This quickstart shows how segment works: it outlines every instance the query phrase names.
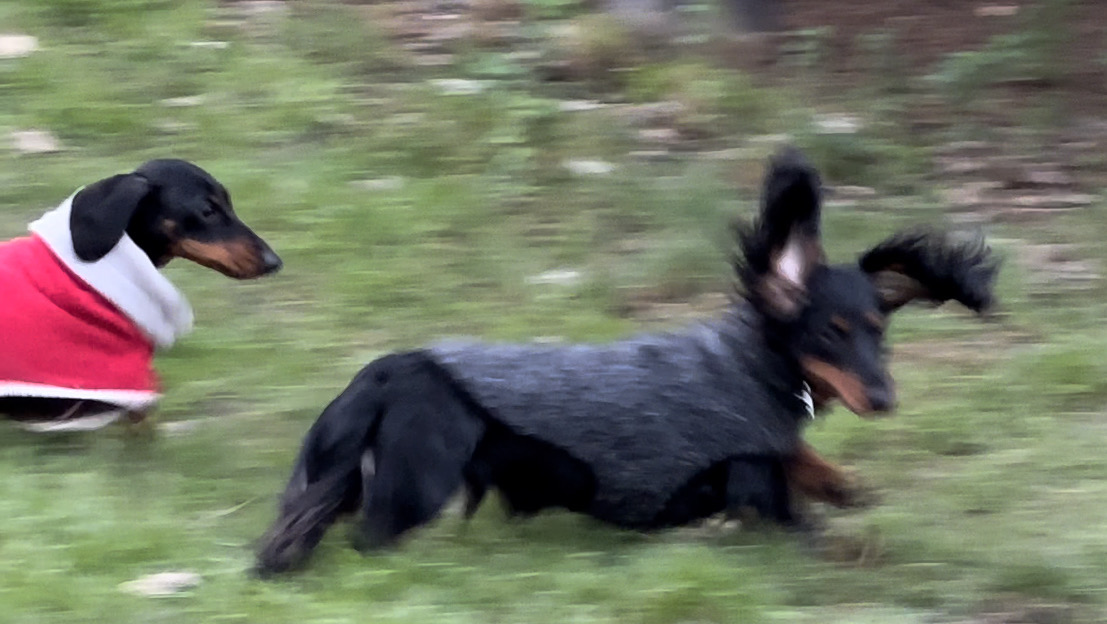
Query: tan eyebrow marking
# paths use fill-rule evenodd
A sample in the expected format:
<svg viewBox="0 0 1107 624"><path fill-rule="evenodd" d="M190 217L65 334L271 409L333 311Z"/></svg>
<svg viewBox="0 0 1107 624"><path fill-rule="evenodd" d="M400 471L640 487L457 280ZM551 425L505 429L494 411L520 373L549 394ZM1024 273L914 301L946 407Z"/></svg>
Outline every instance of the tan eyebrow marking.
<svg viewBox="0 0 1107 624"><path fill-rule="evenodd" d="M837 315L833 315L830 320L831 324L841 330L842 332L847 333L851 331L851 324L844 318Z"/></svg>
<svg viewBox="0 0 1107 624"><path fill-rule="evenodd" d="M883 331L885 327L885 320L883 316L876 312L869 311L865 315L865 320L875 329Z"/></svg>

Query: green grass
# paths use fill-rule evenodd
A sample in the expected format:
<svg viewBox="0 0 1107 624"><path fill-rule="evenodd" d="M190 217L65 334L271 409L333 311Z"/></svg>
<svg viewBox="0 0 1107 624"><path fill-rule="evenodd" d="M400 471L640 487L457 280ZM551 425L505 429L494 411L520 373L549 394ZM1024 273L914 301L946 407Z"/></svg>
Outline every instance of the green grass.
<svg viewBox="0 0 1107 624"><path fill-rule="evenodd" d="M722 535L687 529L643 537L556 512L525 523L505 521L491 504L468 525L448 515L394 551L367 559L350 550L342 527L328 535L310 571L271 583L248 577L253 542L265 529L304 430L361 365L381 353L460 333L510 340L541 336L606 341L643 327L624 312L643 301L679 303L728 288L726 219L753 209L767 144L749 135L791 131L833 182L876 185L879 198L825 211L831 259L845 261L903 224L942 221L924 139L885 123L852 135L820 135L809 129L811 112L841 104L757 82L696 59L653 60L621 77L629 102L678 98L685 106L675 123L696 136L696 148L732 154L719 160L681 151L662 163L632 158L636 129L614 108L561 113L557 101L588 87L543 85L500 52L465 49L451 68L419 68L355 5L291 3L292 20L273 15L242 29L208 2L10 0L0 6L4 30L36 34L43 49L24 59L0 60L0 135L26 128L49 129L66 150L40 156L0 150L0 234L7 239L80 185L167 154L196 160L229 186L239 213L282 254L287 268L274 278L240 284L178 261L166 271L195 304L197 330L157 361L168 391L156 420L182 426L153 436L119 427L91 435L49 437L0 427L0 606L5 622L572 622L915 623L970 617L991 605L1065 605L1065 618L1095 621L1105 615L1107 464L1102 451L1107 403L1102 326L1107 300L1102 283L1082 292L1031 291L1015 262L1009 261L999 287L1007 315L985 326L953 309L904 311L891 331L902 410L893 418L868 423L840 410L812 426L807 437L825 454L854 468L882 493L881 504L865 512L828 513L832 535L869 544L866 555L819 560L795 538L768 528ZM1080 242L1091 260L1103 261L1104 203L1086 211L1028 227L989 228L1004 255L1015 254L1013 239ZM124 594L117 585L147 573L183 569L203 575L200 587L167 599ZM481 94L448 96L423 79L443 76L487 79ZM607 177L573 177L561 164L571 158L608 160L616 167ZM561 267L581 271L582 281L567 285L531 285L526 278ZM561 17L569 3L534 2L533 15Z"/></svg>

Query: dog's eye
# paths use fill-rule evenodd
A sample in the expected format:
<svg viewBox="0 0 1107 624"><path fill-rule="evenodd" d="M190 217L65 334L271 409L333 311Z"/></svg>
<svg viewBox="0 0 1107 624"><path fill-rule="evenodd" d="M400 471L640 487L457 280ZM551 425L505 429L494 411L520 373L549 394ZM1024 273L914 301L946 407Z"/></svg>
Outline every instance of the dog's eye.
<svg viewBox="0 0 1107 624"><path fill-rule="evenodd" d="M210 219L215 217L219 213L213 206L207 205L201 212L201 217L205 219Z"/></svg>

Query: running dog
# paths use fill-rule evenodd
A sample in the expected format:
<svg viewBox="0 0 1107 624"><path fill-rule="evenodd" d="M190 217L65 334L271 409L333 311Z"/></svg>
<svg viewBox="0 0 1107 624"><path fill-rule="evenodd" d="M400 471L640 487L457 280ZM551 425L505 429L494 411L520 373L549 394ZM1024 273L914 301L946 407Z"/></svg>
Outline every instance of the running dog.
<svg viewBox="0 0 1107 624"><path fill-rule="evenodd" d="M155 348L166 348L192 327L192 311L183 295L157 270L176 257L186 258L236 279L251 279L278 271L283 263L270 247L235 215L227 189L203 169L183 160L163 159L149 161L131 173L112 176L84 187L30 225L30 235L0 244L0 410L34 430L75 430L97 428L126 413L131 420L141 420L160 395L152 360Z"/></svg>
<svg viewBox="0 0 1107 624"><path fill-rule="evenodd" d="M864 253L856 264L827 265L820 239L820 181L814 169L793 149L774 157L765 182L761 212L753 222L739 227L735 269L746 296L717 318L668 333L644 335L609 344L556 346L449 342L414 351L388 355L368 364L323 412L307 434L281 502L278 519L262 541L257 568L264 576L302 566L331 524L342 514L359 512L358 546L370 549L391 544L408 531L432 521L458 489L467 493L467 515L475 511L488 489L497 489L511 512L526 515L551 507L566 508L624 528L647 530L682 525L722 512L751 508L771 520L795 526L794 494L844 507L855 502L853 480L801 441L802 428L812 414L836 399L862 417L890 411L896 400L885 360L884 333L890 314L913 300L956 301L979 313L989 309L997 264L981 237L959 241L938 232L919 230L898 234Z"/></svg>

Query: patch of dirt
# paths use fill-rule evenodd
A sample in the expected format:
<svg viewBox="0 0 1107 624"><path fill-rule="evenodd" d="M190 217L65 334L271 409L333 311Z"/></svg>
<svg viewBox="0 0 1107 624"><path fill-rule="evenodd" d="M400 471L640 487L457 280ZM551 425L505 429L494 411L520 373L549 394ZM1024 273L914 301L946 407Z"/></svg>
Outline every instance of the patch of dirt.
<svg viewBox="0 0 1107 624"><path fill-rule="evenodd" d="M1034 2L1027 0L884 0L880 2L869 0L782 0L782 23L786 29L796 31L828 29L828 45L837 64L834 70L842 72L867 71L861 37L885 32L894 38L896 50L903 55L908 67L924 73L932 69L935 62L954 52L980 49L994 36L1015 31L1029 20ZM1069 8L1069 40L1065 47L1066 61L1082 78L1073 84L1088 83L1083 79L1092 74L1103 76L1103 68L1097 67L1107 29L1107 4L1098 2L1076 2Z"/></svg>
<svg viewBox="0 0 1107 624"><path fill-rule="evenodd" d="M1035 146L1034 150L1045 155L1062 148L1068 155L1095 160L1087 150L1094 144L1101 154L1105 134L1094 126L1103 125L1103 111L1107 109L1107 2L1071 2L1060 13L1061 26L1044 24L1042 3L1029 0L855 0L780 0L783 34L767 38L772 43L747 45L761 60L752 64L764 78L789 81L805 74L799 69L806 61L794 57L808 55L819 57L809 71L817 72L817 88L831 94L849 86L873 85L875 81L892 80L912 95L903 103L902 122L917 132L947 128L967 115L996 130L1025 127L1024 113L1046 95L1062 118L1057 124L1069 128L1068 137L1053 137L1054 144ZM972 98L971 111L953 108L944 95L912 86L912 80L933 74L950 54L983 50L999 35L1028 34L1045 37L1015 44L1009 52L993 53L992 62L1035 64L1034 55L1051 49L1052 70L1034 71L1021 79L1017 72ZM1065 35L1064 43L1047 41L1059 28ZM1100 170L1099 183L1107 179L1106 173ZM1032 207L1019 213L1030 214ZM748 68L750 62L737 63Z"/></svg>
<svg viewBox="0 0 1107 624"><path fill-rule="evenodd" d="M828 42L839 63L836 71L857 71L860 37L883 32L891 34L910 67L924 68L951 52L978 48L994 35L1010 31L1017 23L1017 17L1023 10L1024 1L906 0L885 0L878 2L867 0L784 0L782 14L784 26L790 30L833 29ZM998 5L1013 7L1013 12L980 10Z"/></svg>
<svg viewBox="0 0 1107 624"><path fill-rule="evenodd" d="M955 624L1079 624L1092 621L1085 609L1072 604L1039 602L1020 596L1006 596L987 601L978 607L978 614L971 619L958 622Z"/></svg>
<svg viewBox="0 0 1107 624"><path fill-rule="evenodd" d="M366 5L364 10L366 18L382 28L398 47L411 54L415 64L427 66L447 65L454 62L456 53L464 46L470 44L486 48L510 46L523 40L521 29L523 5L515 0L399 0Z"/></svg>
<svg viewBox="0 0 1107 624"><path fill-rule="evenodd" d="M215 18L208 23L209 27L218 30L222 29L239 30L253 36L269 36L278 33L280 23L290 14L290 4L281 0L226 0L219 3Z"/></svg>
<svg viewBox="0 0 1107 624"><path fill-rule="evenodd" d="M948 187L945 193L947 201L956 210L961 211L967 221L1023 221L1064 211L1083 208L1094 203L1097 198L1085 190L1095 184L1085 178L1092 172L1085 164L1090 146L1107 143L1107 135L1087 130L1084 141L1072 141L1058 136L1050 149L1021 150L1007 142L966 141L947 144L937 150L934 161L935 177Z"/></svg>
<svg viewBox="0 0 1107 624"><path fill-rule="evenodd" d="M643 293L637 296L629 298L622 304L621 315L645 324L672 324L678 322L687 322L707 318L724 309L731 302L731 297L724 293L708 293L694 297L687 301L673 301L652 293Z"/></svg>
<svg viewBox="0 0 1107 624"><path fill-rule="evenodd" d="M1036 339L1028 333L1014 328L1003 328L983 331L970 339L957 340L947 339L937 339L896 344L893 350L893 360L900 365L905 363L935 365L954 365L975 368L1006 359L1008 350L1017 344L1032 342Z"/></svg>
<svg viewBox="0 0 1107 624"><path fill-rule="evenodd" d="M1101 273L1098 263L1082 258L1079 246L1064 244L1039 244L1023 243L1017 249L1017 261L1027 273L1031 291L1037 293L1055 292L1059 289L1087 289L1095 287L1101 278Z"/></svg>

